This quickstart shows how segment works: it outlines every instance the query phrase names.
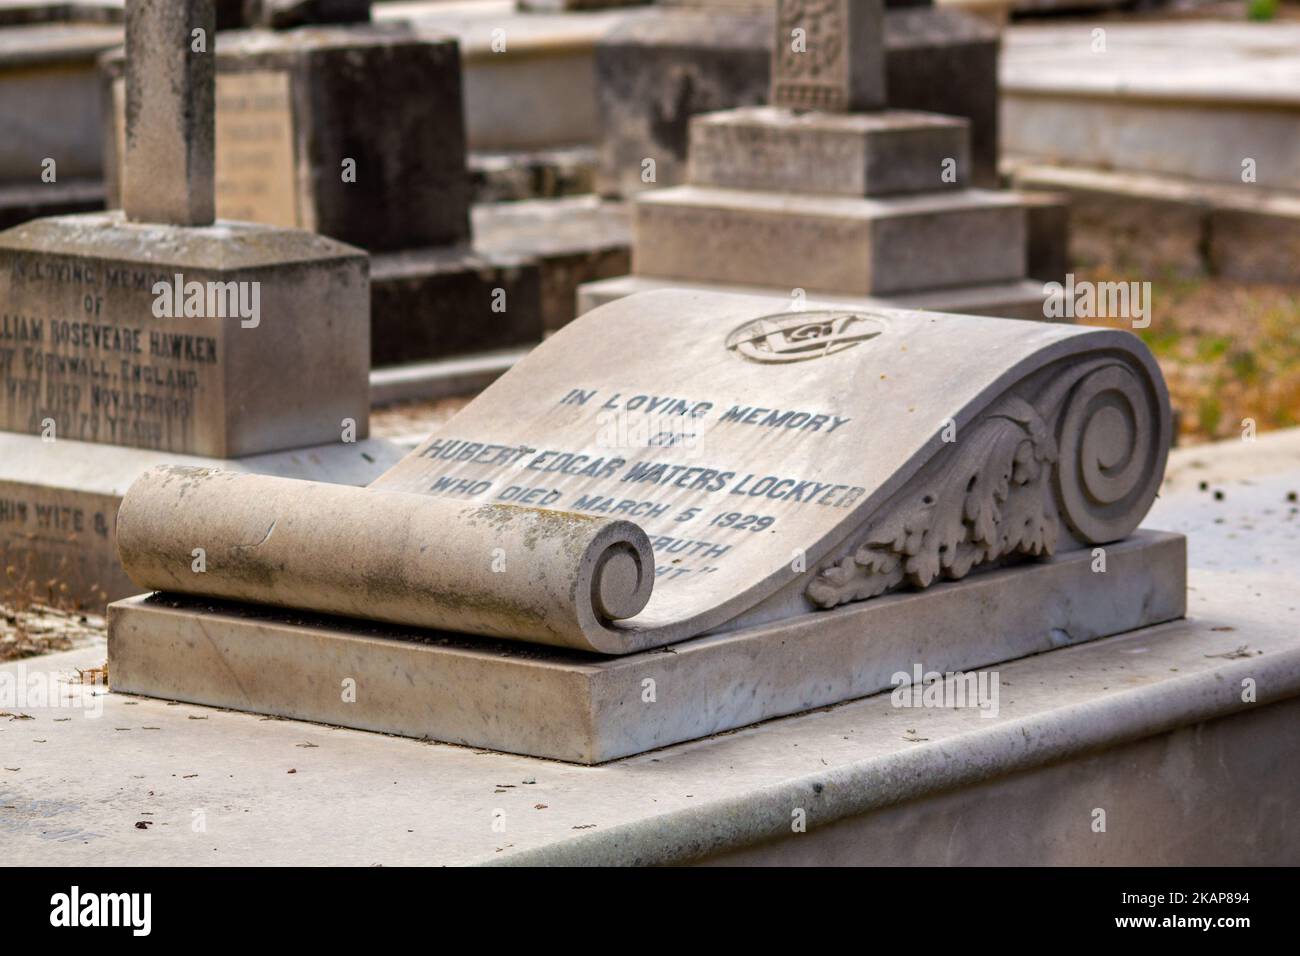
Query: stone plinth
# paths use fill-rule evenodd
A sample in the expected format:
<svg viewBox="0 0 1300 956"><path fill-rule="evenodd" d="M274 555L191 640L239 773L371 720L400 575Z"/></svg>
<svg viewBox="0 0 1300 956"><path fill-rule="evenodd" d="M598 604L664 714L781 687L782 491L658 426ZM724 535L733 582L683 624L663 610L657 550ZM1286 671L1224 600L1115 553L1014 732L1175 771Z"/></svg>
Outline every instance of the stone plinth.
<svg viewBox="0 0 1300 956"><path fill-rule="evenodd" d="M953 189L969 182L969 122L959 118L902 111L838 114L792 111L771 107L749 107L699 116L691 125L689 182L700 186L867 197Z"/></svg>
<svg viewBox="0 0 1300 956"><path fill-rule="evenodd" d="M886 690L919 659L936 671L967 671L1183 617L1185 610L1185 538L1148 531L1110 551L1114 580L1092 573L1086 551L1025 570L1008 569L978 576L924 595L898 595L783 624L759 626L612 659L545 651L521 652L513 648L386 626L363 626L337 619L303 619L301 614L251 613L248 607L142 596L112 606L110 668L113 690L592 765ZM336 688L349 676L367 691L354 702L342 699ZM1073 598L1045 621L1042 613L1067 591ZM654 702L645 701L646 686L657 689Z"/></svg>
<svg viewBox="0 0 1300 956"><path fill-rule="evenodd" d="M768 103L774 16L770 10L749 12L720 4L710 9L656 8L631 15L599 39L595 57L601 141L600 190L605 195L623 195L686 182L690 120L694 115ZM997 72L999 41L996 29L964 11L926 7L887 10L884 17L885 69L889 108L925 111L967 118L971 125L972 185L997 186L998 101ZM655 160L655 179L642 178L645 159Z"/></svg>
<svg viewBox="0 0 1300 956"><path fill-rule="evenodd" d="M343 419L352 419L358 439L367 436L369 351L367 261L358 250L310 233L237 223L191 228L128 223L119 212L38 220L0 234L0 297L6 315L0 330L0 428L23 433L228 459L340 440Z"/></svg>

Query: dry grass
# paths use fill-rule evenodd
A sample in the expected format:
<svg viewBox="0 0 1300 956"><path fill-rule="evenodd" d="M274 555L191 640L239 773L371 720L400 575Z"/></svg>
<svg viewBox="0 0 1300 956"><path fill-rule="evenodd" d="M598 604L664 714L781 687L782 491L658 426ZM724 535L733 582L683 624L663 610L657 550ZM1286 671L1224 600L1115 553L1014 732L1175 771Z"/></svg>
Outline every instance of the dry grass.
<svg viewBox="0 0 1300 956"><path fill-rule="evenodd" d="M101 615L89 613L77 607L69 598L70 588L58 578L46 578L33 573L30 566L9 564L0 578L0 661L12 660L70 648L80 639L104 633L104 622ZM107 601L107 595L100 591L102 601Z"/></svg>
<svg viewBox="0 0 1300 956"><path fill-rule="evenodd" d="M105 623L101 616L78 611L61 610L37 603L27 603L20 607L15 603L0 602L0 661L14 660L71 648L81 641L105 633Z"/></svg>
<svg viewBox="0 0 1300 956"><path fill-rule="evenodd" d="M404 438L416 435L426 435L449 420L472 399L460 396L433 400L409 401L373 409L370 418L370 432L373 438Z"/></svg>
<svg viewBox="0 0 1300 956"><path fill-rule="evenodd" d="M1197 442L1239 437L1252 420L1259 431L1300 425L1300 285L1265 285L1203 279L1166 279L1152 282L1151 327L1136 331L1154 351L1169 385L1172 403L1180 413L1180 441ZM1078 278L1099 282L1132 280L1137 277L1105 269L1079 269ZM1128 321L1090 320L1089 324L1129 327Z"/></svg>

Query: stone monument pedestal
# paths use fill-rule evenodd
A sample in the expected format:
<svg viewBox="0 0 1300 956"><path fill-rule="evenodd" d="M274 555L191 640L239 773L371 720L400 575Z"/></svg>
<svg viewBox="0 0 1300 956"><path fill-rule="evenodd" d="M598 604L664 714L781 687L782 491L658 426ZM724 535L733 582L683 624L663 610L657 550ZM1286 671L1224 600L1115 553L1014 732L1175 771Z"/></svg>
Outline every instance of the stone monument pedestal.
<svg viewBox="0 0 1300 956"><path fill-rule="evenodd" d="M308 232L238 222L192 227L127 222L120 212L42 219L0 233L0 297L6 311L0 342L0 561L40 594L94 608L135 591L118 564L114 535L117 507L130 482L157 463L173 462L365 485L401 456L389 442L367 440L369 350L367 264L359 250Z"/></svg>
<svg viewBox="0 0 1300 956"><path fill-rule="evenodd" d="M163 460L345 481L362 481L396 453L387 443L369 442L369 289L367 256L350 245L298 229L216 219L214 208L214 67L212 52L195 40L215 36L217 19L212 0L133 0L126 8L126 70L121 187L123 211L39 219L0 233L0 479L0 546L19 587L39 600L97 606L126 588L114 539L118 506L128 482ZM194 546L194 569L204 566L203 548Z"/></svg>
<svg viewBox="0 0 1300 956"><path fill-rule="evenodd" d="M674 287L701 291L763 294L792 306L801 291L825 301L846 304L918 307L1019 318L1043 318L1043 284L1030 278L1029 248L1036 206L1017 193L964 188L970 173L969 123L959 118L905 111L846 113L799 112L778 107L746 107L692 119L689 184L637 194L633 200L632 274L586 284L579 289L579 313L632 292Z"/></svg>
<svg viewBox="0 0 1300 956"><path fill-rule="evenodd" d="M632 12L600 39L596 51L596 86L599 99L601 158L598 183L603 194L626 196L652 188L677 185L686 181L690 119L699 114L768 103L775 0L689 0ZM973 145L972 183L988 189L997 186L998 101L997 70L999 42L997 29L962 11L923 4L885 11L883 40L889 108L957 115L971 122ZM656 158L657 178L652 184L642 180L642 164L646 156ZM890 0L888 8L905 6Z"/></svg>
<svg viewBox="0 0 1300 956"><path fill-rule="evenodd" d="M151 471L126 494L117 535L127 573L148 594L112 605L108 618L113 690L591 764L911 684L919 694L923 672L962 672L1175 619L1185 614L1185 539L1137 528L1161 481L1171 433L1167 393L1150 352L1129 332L932 313L825 307L781 313L755 297L664 291L615 301L561 329L368 488L350 489L178 469ZM186 556L195 541L210 555L205 574L193 574Z"/></svg>
<svg viewBox="0 0 1300 956"><path fill-rule="evenodd" d="M915 661L936 672L964 672L1181 618L1185 612L1186 541L1181 535L1144 531L1108 551L1108 576L1092 572L1089 552L1077 552L1033 566L996 570L918 594L902 594L693 639L625 656L609 657L381 625L159 595L135 597L110 606L110 675L115 691L585 764L599 763L896 688L896 673L911 675ZM338 692L349 677L366 690L351 701Z"/></svg>

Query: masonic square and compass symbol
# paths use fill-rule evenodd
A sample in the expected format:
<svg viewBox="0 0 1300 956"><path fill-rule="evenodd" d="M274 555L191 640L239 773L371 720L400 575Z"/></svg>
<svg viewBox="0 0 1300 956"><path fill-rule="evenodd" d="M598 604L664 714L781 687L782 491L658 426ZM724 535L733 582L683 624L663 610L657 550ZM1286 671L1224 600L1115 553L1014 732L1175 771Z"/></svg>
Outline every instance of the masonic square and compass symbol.
<svg viewBox="0 0 1300 956"><path fill-rule="evenodd" d="M728 350L749 361L766 364L800 362L824 357L849 349L881 334L885 324L865 314L851 311L808 311L768 315L748 321L728 335L726 342Z"/></svg>

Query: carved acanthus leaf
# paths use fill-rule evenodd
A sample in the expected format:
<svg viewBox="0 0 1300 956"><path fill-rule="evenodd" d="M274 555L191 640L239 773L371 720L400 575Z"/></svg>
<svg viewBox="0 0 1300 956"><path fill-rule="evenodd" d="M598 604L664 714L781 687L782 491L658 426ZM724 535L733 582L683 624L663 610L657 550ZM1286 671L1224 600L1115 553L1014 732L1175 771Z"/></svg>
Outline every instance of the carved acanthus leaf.
<svg viewBox="0 0 1300 956"><path fill-rule="evenodd" d="M960 579L976 566L1015 555L1050 555L1056 547L1059 527L1049 481L1058 453L1052 434L1034 407L1019 397L1008 396L938 461L931 483L922 480L869 528L853 551L821 570L808 585L807 596L816 606L827 607L876 596L906 584L923 588L941 578Z"/></svg>

